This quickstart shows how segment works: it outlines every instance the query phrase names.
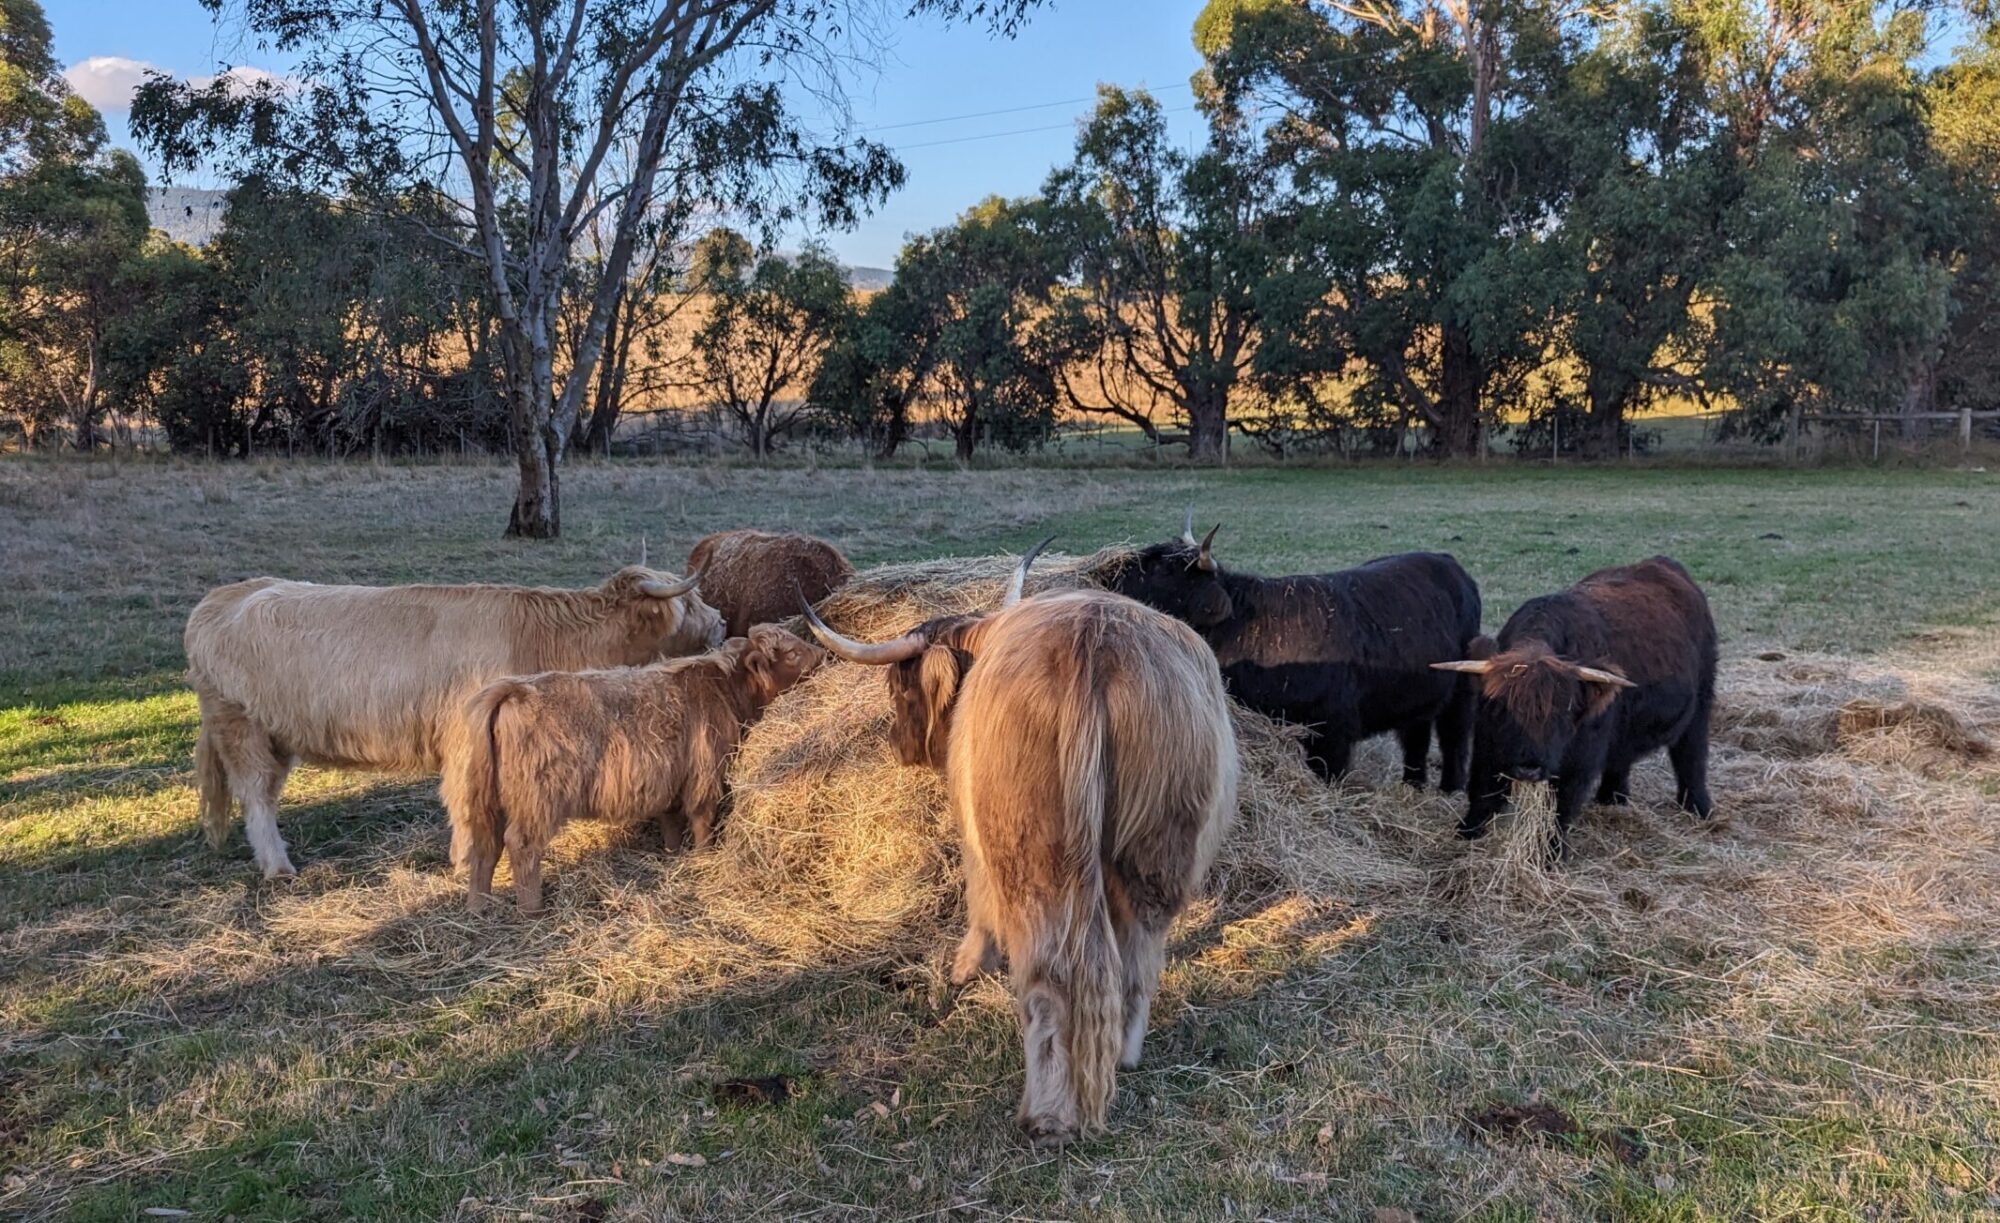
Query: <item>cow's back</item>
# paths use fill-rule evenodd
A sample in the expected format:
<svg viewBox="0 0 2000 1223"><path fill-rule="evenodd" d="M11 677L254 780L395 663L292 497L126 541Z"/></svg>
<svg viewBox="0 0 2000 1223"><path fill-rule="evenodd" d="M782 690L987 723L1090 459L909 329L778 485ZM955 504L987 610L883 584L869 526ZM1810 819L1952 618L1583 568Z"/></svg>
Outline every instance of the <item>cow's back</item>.
<svg viewBox="0 0 2000 1223"><path fill-rule="evenodd" d="M1637 564L1603 569L1581 580L1572 591L1588 603L1602 621L1607 660L1618 666L1628 678L1639 684L1698 684L1712 681L1716 664L1717 634L1707 599L1684 568L1670 557L1658 556Z"/></svg>
<svg viewBox="0 0 2000 1223"><path fill-rule="evenodd" d="M1430 663L1458 656L1466 642L1478 634L1482 608L1477 585L1455 558L1445 553L1411 552L1376 558L1356 567L1322 577L1342 590L1351 631L1360 639L1357 653L1391 667L1416 671L1427 669Z"/></svg>
<svg viewBox="0 0 2000 1223"><path fill-rule="evenodd" d="M701 573L701 596L722 614L730 636L743 636L754 624L784 622L797 614L800 596L814 604L853 577L853 567L833 544L797 533L774 533L751 529L736 529L705 536L690 550L687 571Z"/></svg>
<svg viewBox="0 0 2000 1223"><path fill-rule="evenodd" d="M200 692L238 704L290 753L323 764L416 771L439 767L439 726L454 722L458 706L489 680L541 669L547 664L516 646L529 636L518 633L505 589L335 586L261 578L220 588L203 600L191 617L186 637L190 680Z"/></svg>
<svg viewBox="0 0 2000 1223"><path fill-rule="evenodd" d="M1348 734L1368 734L1432 716L1453 692L1453 679L1430 664L1459 657L1479 631L1480 603L1476 584L1452 556L1435 553L1407 553L1374 559L1354 568L1322 574L1258 580L1254 613L1231 625L1214 646L1235 695L1253 706L1297 721L1326 725Z"/></svg>

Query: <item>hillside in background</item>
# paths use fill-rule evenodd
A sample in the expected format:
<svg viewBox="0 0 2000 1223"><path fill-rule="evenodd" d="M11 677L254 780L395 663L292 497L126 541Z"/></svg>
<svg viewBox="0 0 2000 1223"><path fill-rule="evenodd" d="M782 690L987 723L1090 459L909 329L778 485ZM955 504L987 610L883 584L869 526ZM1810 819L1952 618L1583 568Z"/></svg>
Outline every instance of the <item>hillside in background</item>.
<svg viewBox="0 0 2000 1223"><path fill-rule="evenodd" d="M196 246L205 245L219 231L226 208L226 192L221 190L177 187L153 187L148 189L148 214L151 225L175 240Z"/></svg>
<svg viewBox="0 0 2000 1223"><path fill-rule="evenodd" d="M195 246L205 246L220 229L227 205L227 192L223 190L176 187L153 187L148 189L148 214L151 225L175 240ZM894 274L889 269L865 266L846 266L845 271L851 287L858 291L873 292L887 288Z"/></svg>

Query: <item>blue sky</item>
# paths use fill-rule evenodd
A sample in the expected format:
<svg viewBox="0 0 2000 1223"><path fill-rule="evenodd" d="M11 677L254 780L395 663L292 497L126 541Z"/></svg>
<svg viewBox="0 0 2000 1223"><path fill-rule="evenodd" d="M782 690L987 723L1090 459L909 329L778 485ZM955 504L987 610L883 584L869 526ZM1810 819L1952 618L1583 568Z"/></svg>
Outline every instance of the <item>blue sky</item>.
<svg viewBox="0 0 2000 1223"><path fill-rule="evenodd" d="M1068 158L1076 121L1100 81L1155 88L1181 140L1197 139L1186 81L1199 64L1189 34L1202 0L1058 0L1037 11L1014 40L993 39L977 28L901 20L891 27L894 46L879 75L852 86L856 123L898 150L909 172L907 187L853 233L824 235L839 256L853 264L889 266L906 233L943 225L965 207L988 194L1022 195L1037 189L1051 165ZM188 77L211 76L225 69L282 71L284 63L260 51L229 21L219 27L197 0L43 0L55 33L56 50L80 91L103 109L114 140L129 144L123 108L143 64Z"/></svg>

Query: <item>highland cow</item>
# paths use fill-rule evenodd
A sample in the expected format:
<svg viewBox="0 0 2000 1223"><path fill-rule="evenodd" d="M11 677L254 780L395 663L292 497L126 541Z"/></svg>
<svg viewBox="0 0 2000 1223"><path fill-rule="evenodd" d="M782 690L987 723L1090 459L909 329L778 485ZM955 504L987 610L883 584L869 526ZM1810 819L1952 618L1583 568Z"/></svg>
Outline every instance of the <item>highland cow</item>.
<svg viewBox="0 0 2000 1223"><path fill-rule="evenodd" d="M453 826L455 853L470 868L470 908L482 908L503 846L513 872L517 907L526 914L540 911L543 853L561 827L571 820L590 819L628 825L658 819L667 849L676 849L690 830L696 850L709 846L729 756L766 706L816 668L826 652L777 626L762 625L709 654L636 668L546 674L495 681L466 704L458 751L445 767L442 792Z"/></svg>

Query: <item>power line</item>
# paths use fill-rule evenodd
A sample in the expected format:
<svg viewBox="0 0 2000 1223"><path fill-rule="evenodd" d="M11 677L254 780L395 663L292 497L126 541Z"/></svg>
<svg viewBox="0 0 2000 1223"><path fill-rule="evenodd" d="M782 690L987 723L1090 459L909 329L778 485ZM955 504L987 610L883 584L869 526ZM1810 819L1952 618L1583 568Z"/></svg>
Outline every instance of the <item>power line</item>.
<svg viewBox="0 0 2000 1223"><path fill-rule="evenodd" d="M1075 129L1075 119L1063 123L980 134L893 146L892 151L899 153L914 150L1012 136ZM1197 107L1192 104L1186 106L1161 109L1160 114L1177 114L1194 111Z"/></svg>
<svg viewBox="0 0 2000 1223"><path fill-rule="evenodd" d="M871 133L1013 114L1062 106L1078 105L1095 101L1097 96L1082 97L983 111L943 117L869 126L859 130L865 133ZM1154 88L1146 87L1145 91L1153 93L1190 88L1190 83L1183 82Z"/></svg>

